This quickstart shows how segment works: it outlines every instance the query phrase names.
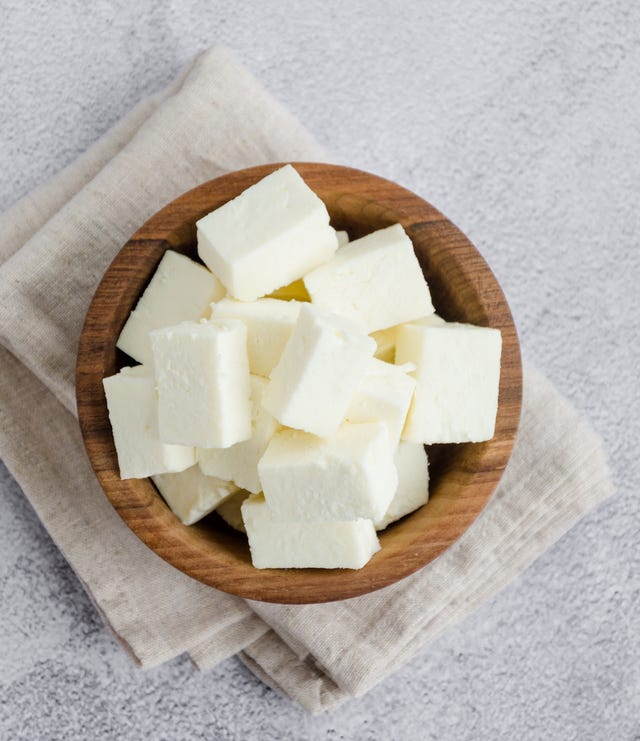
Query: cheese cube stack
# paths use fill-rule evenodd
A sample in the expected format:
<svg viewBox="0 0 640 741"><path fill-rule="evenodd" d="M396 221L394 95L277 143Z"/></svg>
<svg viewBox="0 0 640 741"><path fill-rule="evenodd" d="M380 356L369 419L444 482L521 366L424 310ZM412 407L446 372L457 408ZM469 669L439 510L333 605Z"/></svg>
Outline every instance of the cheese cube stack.
<svg viewBox="0 0 640 741"><path fill-rule="evenodd" d="M151 477L163 498L183 524L190 525L198 521L218 507L218 506L240 490L231 482L204 475L197 465L179 473L168 473L155 475Z"/></svg>
<svg viewBox="0 0 640 741"><path fill-rule="evenodd" d="M369 333L426 316L434 311L427 284L424 279L411 242L401 225L398 224L376 231L341 248L331 261L317 268L305 276L304 282L313 303L319 307L347 318L361 325Z"/></svg>
<svg viewBox="0 0 640 741"><path fill-rule="evenodd" d="M361 518L374 520L383 517L395 493L397 486L397 474L387 428L383 422L358 424L344 423L335 435L324 439L296 430L283 430L275 434L257 466L266 501L276 520L293 522L315 521L320 522L352 520Z"/></svg>
<svg viewBox="0 0 640 741"><path fill-rule="evenodd" d="M416 388L402 437L406 440L429 444L485 441L493 437L497 410L500 372L501 334L499 330L465 324L451 323L431 325L423 323L402 325L397 331L396 363L413 362L417 368L412 374L416 380Z"/></svg>
<svg viewBox="0 0 640 741"><path fill-rule="evenodd" d="M252 301L296 280L331 258L338 248L338 241L335 230L329 224L330 217L323 202L307 185L292 165L286 165L247 189L237 197L209 214L197 222L198 253L202 260L220 279L231 296L246 301Z"/></svg>
<svg viewBox="0 0 640 741"><path fill-rule="evenodd" d="M356 389L346 413L346 420L353 423L383 421L387 427L390 443L393 449L398 446L414 391L415 380L399 367L376 359L371 359L368 371Z"/></svg>
<svg viewBox="0 0 640 741"><path fill-rule="evenodd" d="M401 441L395 454L395 463L398 476L398 484L396 492L384 515L380 518L376 519L374 523L376 531L383 530L390 524L398 520L422 506L428 501L429 493L429 475L427 454L423 445Z"/></svg>
<svg viewBox="0 0 640 741"><path fill-rule="evenodd" d="M366 519L325 522L283 522L276 520L263 497L254 495L245 500L241 506L242 516L248 537L253 566L257 568L342 568L361 569L380 547L372 521Z"/></svg>
<svg viewBox="0 0 640 741"><path fill-rule="evenodd" d="M375 350L375 341L361 332L347 320L321 311L309 304L301 304L297 323L277 365L271 373L271 381L265 393L262 405L283 425L325 437L334 434L344 419L353 393L364 375Z"/></svg>
<svg viewBox="0 0 640 741"><path fill-rule="evenodd" d="M226 448L214 448L206 449L198 448L197 456L202 473L233 481L238 487L257 494L262 489L258 474L258 462L264 453L272 437L280 427L278 423L262 405L262 399L269 381L253 374L250 379L251 389L251 409L252 433L249 439Z"/></svg>
<svg viewBox="0 0 640 741"><path fill-rule="evenodd" d="M247 348L250 372L267 378L279 360L297 320L300 306L297 301L287 301L270 298L261 298L254 302L243 302L226 298L211 306L211 319L233 318L242 320L247 328Z"/></svg>
<svg viewBox="0 0 640 741"><path fill-rule="evenodd" d="M185 322L174 327L153 331L151 337L158 394L158 421L161 439L165 441L204 448L215 447L228 447L251 437L250 392L246 326L239 320L230 319L206 322Z"/></svg>
<svg viewBox="0 0 640 741"><path fill-rule="evenodd" d="M168 250L119 336L118 347L144 364L103 380L122 478L151 476L165 501L184 524L193 524L215 509L231 527L247 534L255 568L362 568L380 547L376 533L428 502L430 473L424 444L483 441L494 435L500 373L501 336L499 330L446 322L435 313L428 287L409 238L399 223L354 240L331 227L326 207L290 164L282 167L197 222L198 253L206 267Z"/></svg>
<svg viewBox="0 0 640 741"><path fill-rule="evenodd" d="M142 364L151 365L153 360L149 335L151 331L175 325L183 321L200 319L206 316L211 301L219 301L225 294L225 288L216 277L202 265L172 250L167 250L161 260L151 280L125 324L116 343L117 347Z"/></svg>
<svg viewBox="0 0 640 741"><path fill-rule="evenodd" d="M151 371L143 365L135 368L125 367L116 375L103 379L103 384L118 460L121 478L144 478L157 473L184 471L195 463L195 451L193 447L169 444L161 440L158 424L158 401L155 389L155 384Z"/></svg>

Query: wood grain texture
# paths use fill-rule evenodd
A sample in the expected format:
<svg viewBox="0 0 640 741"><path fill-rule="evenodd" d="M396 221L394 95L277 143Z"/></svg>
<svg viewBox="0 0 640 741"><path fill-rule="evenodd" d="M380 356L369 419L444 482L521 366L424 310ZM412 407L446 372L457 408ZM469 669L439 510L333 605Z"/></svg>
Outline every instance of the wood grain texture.
<svg viewBox="0 0 640 741"><path fill-rule="evenodd" d="M104 275L88 311L78 350L76 385L79 420L88 456L105 493L128 526L158 555L187 574L218 589L250 599L284 603L317 603L353 597L387 586L425 566L459 538L479 514L493 492L508 461L517 430L521 401L521 362L517 336L507 302L492 272L472 244L451 222L423 199L391 182L364 172L339 166L311 163L293 163L310 187L324 200L336 229L347 229L352 239L399 221L411 237L438 312L446 319L469 322L501 329L503 341L499 402L495 436L491 441L474 444L429 446L431 494L428 504L381 533L381 549L362 570L281 569L259 570L252 567L246 539L225 526L215 514L190 527L182 525L165 504L150 480L121 480L101 380L130 362L115 346L119 332L167 248L197 259L195 221L234 197L282 164L265 165L236 172L198 186L160 210L126 243Z"/></svg>

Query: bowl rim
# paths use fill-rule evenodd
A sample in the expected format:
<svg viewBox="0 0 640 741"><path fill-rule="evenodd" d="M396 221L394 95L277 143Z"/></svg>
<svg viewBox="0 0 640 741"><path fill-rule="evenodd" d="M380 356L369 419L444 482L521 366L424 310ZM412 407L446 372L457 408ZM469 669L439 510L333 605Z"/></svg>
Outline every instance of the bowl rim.
<svg viewBox="0 0 640 741"><path fill-rule="evenodd" d="M266 164L235 171L201 184L172 200L148 219L120 249L100 280L87 312L78 347L76 367L76 395L79 425L89 460L105 495L131 530L164 560L195 579L233 595L260 601L294 604L325 602L358 596L386 587L425 566L459 539L480 513L492 495L509 460L515 440L521 410L522 370L517 332L505 297L492 271L468 238L448 219L424 199L393 182L364 171L338 165L294 161ZM478 470L467 471L473 492L468 495L460 482L460 503L448 503L447 518L442 507L426 520L430 532L414 532L404 545L378 559L380 552L361 570L289 569L256 569L249 563L246 568L221 547L229 544L229 534L216 534L203 527L182 525L163 501L150 479L120 479L102 383L107 368L114 369L116 339L123 323L116 320L117 309L125 303L130 310L141 293L129 281L133 266L147 260L149 277L165 250L179 248L178 234L195 232L195 219L232 198L254 182L287 163L293 165L315 191L314 181L327 180L335 186L342 183L346 200L355 192L371 197L369 204L378 213L389 213L404 226L414 242L428 233L451 243L458 260L468 260L482 276L478 294L491 296L485 308L487 326L499 326L503 337L499 404L495 437L485 443L467 444ZM446 519L446 528L436 527L441 518Z"/></svg>

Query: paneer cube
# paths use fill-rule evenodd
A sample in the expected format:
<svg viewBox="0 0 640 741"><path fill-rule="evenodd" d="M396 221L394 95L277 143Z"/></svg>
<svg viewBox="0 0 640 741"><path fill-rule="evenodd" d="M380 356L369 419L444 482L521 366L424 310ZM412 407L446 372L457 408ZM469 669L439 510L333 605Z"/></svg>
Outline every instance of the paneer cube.
<svg viewBox="0 0 640 741"><path fill-rule="evenodd" d="M423 317L433 312L429 290L414 252L412 243L400 224L376 231L341 248L330 262L315 269L304 277L304 282L313 303L327 311L331 311L359 323L369 333Z"/></svg>
<svg viewBox="0 0 640 741"><path fill-rule="evenodd" d="M376 530L382 530L392 523L417 509L426 503L429 497L429 475L427 454L423 445L409 442L401 441L395 455L395 463L398 475L398 485L396 493L383 517L374 522Z"/></svg>
<svg viewBox="0 0 640 741"><path fill-rule="evenodd" d="M154 330L175 325L187 320L197 320L206 316L211 302L220 300L225 294L224 286L220 282L208 269L183 255L167 249L150 282L131 313L121 332L116 346L138 362L152 366L152 354L149 333Z"/></svg>
<svg viewBox="0 0 640 741"><path fill-rule="evenodd" d="M362 518L375 520L381 518L387 510L397 488L397 474L387 429L383 422L358 424L344 423L334 436L323 439L295 430L284 430L275 434L258 465L258 471L266 500L276 520L303 522L342 521Z"/></svg>
<svg viewBox="0 0 640 741"><path fill-rule="evenodd" d="M151 370L142 365L135 368L124 368L116 375L103 379L103 383L118 461L121 479L144 478L154 474L182 471L195 463L195 448L163 443L160 437L158 426L158 401L155 389L155 384Z"/></svg>
<svg viewBox="0 0 640 741"><path fill-rule="evenodd" d="M372 522L368 520L322 522L316 523L282 522L275 520L263 497L254 495L244 501L241 508L243 519L248 537L253 567L258 568L341 568L361 569L380 547Z"/></svg>
<svg viewBox="0 0 640 741"><path fill-rule="evenodd" d="M247 189L238 196L201 219L197 223L198 253L202 260L220 279L231 296L244 301L252 301L294 281L331 258L337 249L338 243L335 230L329 225L329 215L323 202L306 184L302 178L291 165L286 165Z"/></svg>
<svg viewBox="0 0 640 741"><path fill-rule="evenodd" d="M159 433L163 441L206 448L215 447L228 447L251 437L251 418L249 372L246 344L247 330L243 322L235 319L189 322L152 332L151 337L159 401L158 406Z"/></svg>
<svg viewBox="0 0 640 741"><path fill-rule="evenodd" d="M499 330L466 324L448 323L433 326L417 323L403 325L397 331L396 363L413 362L417 368L412 373L416 380L416 387L402 437L408 441L426 443L454 443L483 441L493 438L497 411L500 373L501 335Z"/></svg>
<svg viewBox="0 0 640 741"><path fill-rule="evenodd" d="M253 493L262 491L258 473L258 462L264 453L269 442L280 426L270 413L262 405L262 399L269 381L253 374L250 378L251 387L252 433L249 439L226 448L197 449L197 457L202 471L206 474L233 481L237 486Z"/></svg>
<svg viewBox="0 0 640 741"><path fill-rule="evenodd" d="M364 375L375 348L375 341L363 334L347 320L321 311L310 304L301 304L298 320L278 364L271 373L271 382L265 393L263 405L283 425L302 430L321 436L329 436L336 432L344 418L353 393Z"/></svg>
<svg viewBox="0 0 640 741"><path fill-rule="evenodd" d="M153 481L166 503L183 524L190 525L195 523L214 510L222 503L238 491L238 487L231 482L203 474L197 465L179 473L169 473L152 476Z"/></svg>
<svg viewBox="0 0 640 741"><path fill-rule="evenodd" d="M295 324L299 313L299 303L295 301L286 301L269 298L258 299L254 302L245 302L225 298L211 306L211 319L235 318L242 320L247 327L247 347L250 372L266 378L278 362Z"/></svg>
<svg viewBox="0 0 640 741"><path fill-rule="evenodd" d="M399 367L374 358L370 362L368 371L361 381L352 398L346 414L346 420L353 423L383 421L387 427L391 445L395 449L399 442L414 391L415 380Z"/></svg>

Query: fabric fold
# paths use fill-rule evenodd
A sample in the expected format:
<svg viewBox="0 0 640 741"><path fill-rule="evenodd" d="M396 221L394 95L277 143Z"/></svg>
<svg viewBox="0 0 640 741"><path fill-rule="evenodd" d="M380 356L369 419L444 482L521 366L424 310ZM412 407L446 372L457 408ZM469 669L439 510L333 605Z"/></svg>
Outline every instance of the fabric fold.
<svg viewBox="0 0 640 741"><path fill-rule="evenodd" d="M235 653L262 681L312 712L320 712L367 691L512 580L582 516L612 492L600 440L542 376L529 368L525 370L523 415L517 442L506 474L484 512L455 545L420 572L379 592L333 604L298 606L248 602L200 584L169 566L138 540L117 515L99 487L86 458L76 420L73 381L76 347L87 307L103 271L132 232L165 203L198 184L232 170L272 161L321 160L326 156L305 129L224 49L215 48L196 59L167 90L141 103L76 162L0 217L0 454L119 642L142 667L155 666L186 651L203 671Z"/></svg>

